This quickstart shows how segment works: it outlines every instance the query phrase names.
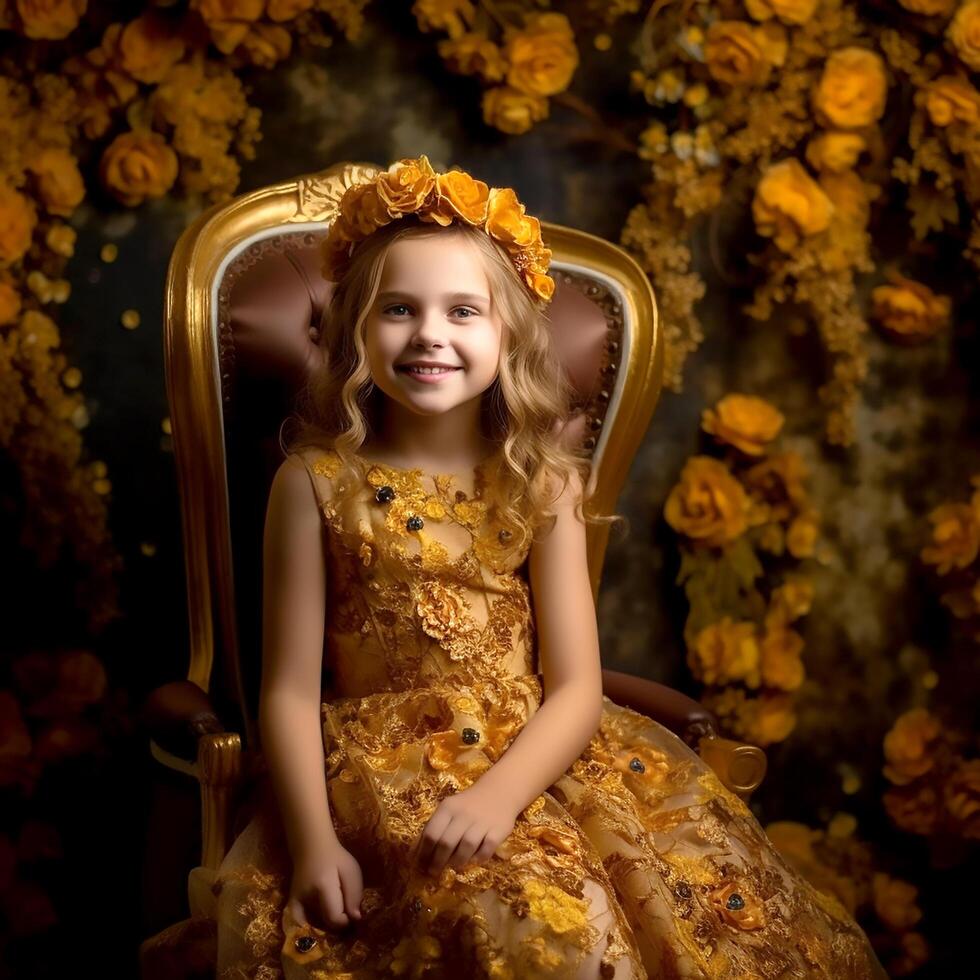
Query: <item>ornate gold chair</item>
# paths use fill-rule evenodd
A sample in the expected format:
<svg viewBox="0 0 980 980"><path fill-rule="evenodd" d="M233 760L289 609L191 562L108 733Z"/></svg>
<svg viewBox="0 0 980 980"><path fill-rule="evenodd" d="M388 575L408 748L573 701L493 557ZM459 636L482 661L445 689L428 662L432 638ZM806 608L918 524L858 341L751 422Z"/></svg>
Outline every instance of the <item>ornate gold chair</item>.
<svg viewBox="0 0 980 980"><path fill-rule="evenodd" d="M165 347L168 397L181 498L190 626L190 665L187 679L163 685L148 698L144 714L154 758L199 781L202 805L202 864L190 871L188 890L192 916L212 909L212 878L236 833L259 744L256 718L261 657L261 541L268 488L282 457L277 433L300 385L321 360L317 326L333 286L319 275L318 242L328 229L344 189L380 168L343 162L323 172L262 188L210 209L185 230L174 251L166 280ZM542 235L552 251L556 293L549 312L559 353L578 395L577 412L565 435L589 449L598 501L606 513L613 509L661 391L663 340L652 288L640 267L619 247L580 231L543 222ZM766 757L758 748L719 738L714 717L697 702L656 682L607 669L603 671L604 693L617 703L635 708L677 733L701 753L727 787L745 798L763 779ZM609 529L589 526L588 552L593 594L597 595ZM324 671L324 698L329 697L329 670Z"/></svg>

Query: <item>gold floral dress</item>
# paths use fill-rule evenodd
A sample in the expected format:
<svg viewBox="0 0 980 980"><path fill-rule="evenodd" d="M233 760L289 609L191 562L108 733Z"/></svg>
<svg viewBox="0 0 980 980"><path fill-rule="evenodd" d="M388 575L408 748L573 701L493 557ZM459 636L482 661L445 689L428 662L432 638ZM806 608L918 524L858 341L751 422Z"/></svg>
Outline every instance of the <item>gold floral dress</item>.
<svg viewBox="0 0 980 980"><path fill-rule="evenodd" d="M749 810L681 739L651 719L605 698L601 728L564 776L522 811L510 836L490 860L430 877L409 856L440 799L470 785L499 759L543 700L526 557L495 509L491 460L467 474L433 475L356 458L356 473L345 472L332 449L298 454L308 471L322 512L329 559L325 663L326 696L321 709L328 797L337 835L363 869L363 919L339 930L297 925L285 909L291 870L278 813L268 793L226 856L217 876L217 977L228 978L560 978L885 978L864 934L837 901L815 890L786 866Z"/></svg>

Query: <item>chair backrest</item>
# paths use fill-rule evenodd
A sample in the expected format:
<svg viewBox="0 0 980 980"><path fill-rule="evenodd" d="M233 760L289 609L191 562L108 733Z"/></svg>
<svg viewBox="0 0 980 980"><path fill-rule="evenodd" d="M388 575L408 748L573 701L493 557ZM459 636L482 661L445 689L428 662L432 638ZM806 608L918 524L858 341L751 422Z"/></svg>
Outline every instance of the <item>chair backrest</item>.
<svg viewBox="0 0 980 980"><path fill-rule="evenodd" d="M319 274L318 244L329 228L344 190L383 169L369 164L340 163L322 172L252 191L208 210L184 231L175 248L167 273L164 334L167 386L182 511L190 629L190 679L208 692L225 725L244 734L246 744L257 746L256 714L261 660L261 544L268 489L282 457L278 432L308 374L322 362L316 329L334 287ZM623 249L590 234L542 222L542 237L553 253L551 272L558 285L548 313L558 353L577 393L577 413L565 433L569 443L585 446L593 460L590 483L602 512L611 512L660 395L662 372L662 340L653 292L643 271ZM596 596L609 530L605 525L588 527L589 573Z"/></svg>

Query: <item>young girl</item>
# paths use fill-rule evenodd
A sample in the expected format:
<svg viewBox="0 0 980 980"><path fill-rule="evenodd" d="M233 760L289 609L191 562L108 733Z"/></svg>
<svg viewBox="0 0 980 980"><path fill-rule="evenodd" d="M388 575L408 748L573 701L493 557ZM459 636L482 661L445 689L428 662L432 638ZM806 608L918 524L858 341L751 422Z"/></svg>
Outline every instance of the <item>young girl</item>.
<svg viewBox="0 0 980 980"><path fill-rule="evenodd" d="M324 274L336 284L321 338L328 357L296 415L301 423L270 489L264 541L263 669L259 721L270 787L218 874L218 977L686 978L885 977L865 937L840 904L809 886L782 861L747 808L680 739L651 719L605 699L585 546L588 462L556 437L569 411L569 390L550 344L545 312L554 287L539 226L509 189L492 188L460 171L437 175L423 155L348 189L324 247Z"/></svg>

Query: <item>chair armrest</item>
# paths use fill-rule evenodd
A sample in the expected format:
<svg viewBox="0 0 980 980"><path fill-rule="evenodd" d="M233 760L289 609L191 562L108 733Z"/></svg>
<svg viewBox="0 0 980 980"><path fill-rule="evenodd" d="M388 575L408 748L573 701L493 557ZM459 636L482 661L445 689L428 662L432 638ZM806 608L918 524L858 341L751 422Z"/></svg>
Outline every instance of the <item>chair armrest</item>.
<svg viewBox="0 0 980 980"><path fill-rule="evenodd" d="M701 737L716 735L718 726L716 717L710 711L698 702L678 691L651 680L622 672L603 668L603 693L616 703L633 709L652 718L680 737L691 747L696 750Z"/></svg>
<svg viewBox="0 0 980 980"><path fill-rule="evenodd" d="M142 713L142 720L153 743L163 750L163 754L173 757L184 765L172 765L173 768L193 767L197 762L199 741L202 735L223 733L227 729L214 711L208 694L190 680L182 680L165 684L153 691L146 699Z"/></svg>
<svg viewBox="0 0 980 980"><path fill-rule="evenodd" d="M767 770L767 758L763 750L756 746L714 736L707 736L700 739L698 750L701 757L715 772L722 784L746 801L750 795L762 782Z"/></svg>

